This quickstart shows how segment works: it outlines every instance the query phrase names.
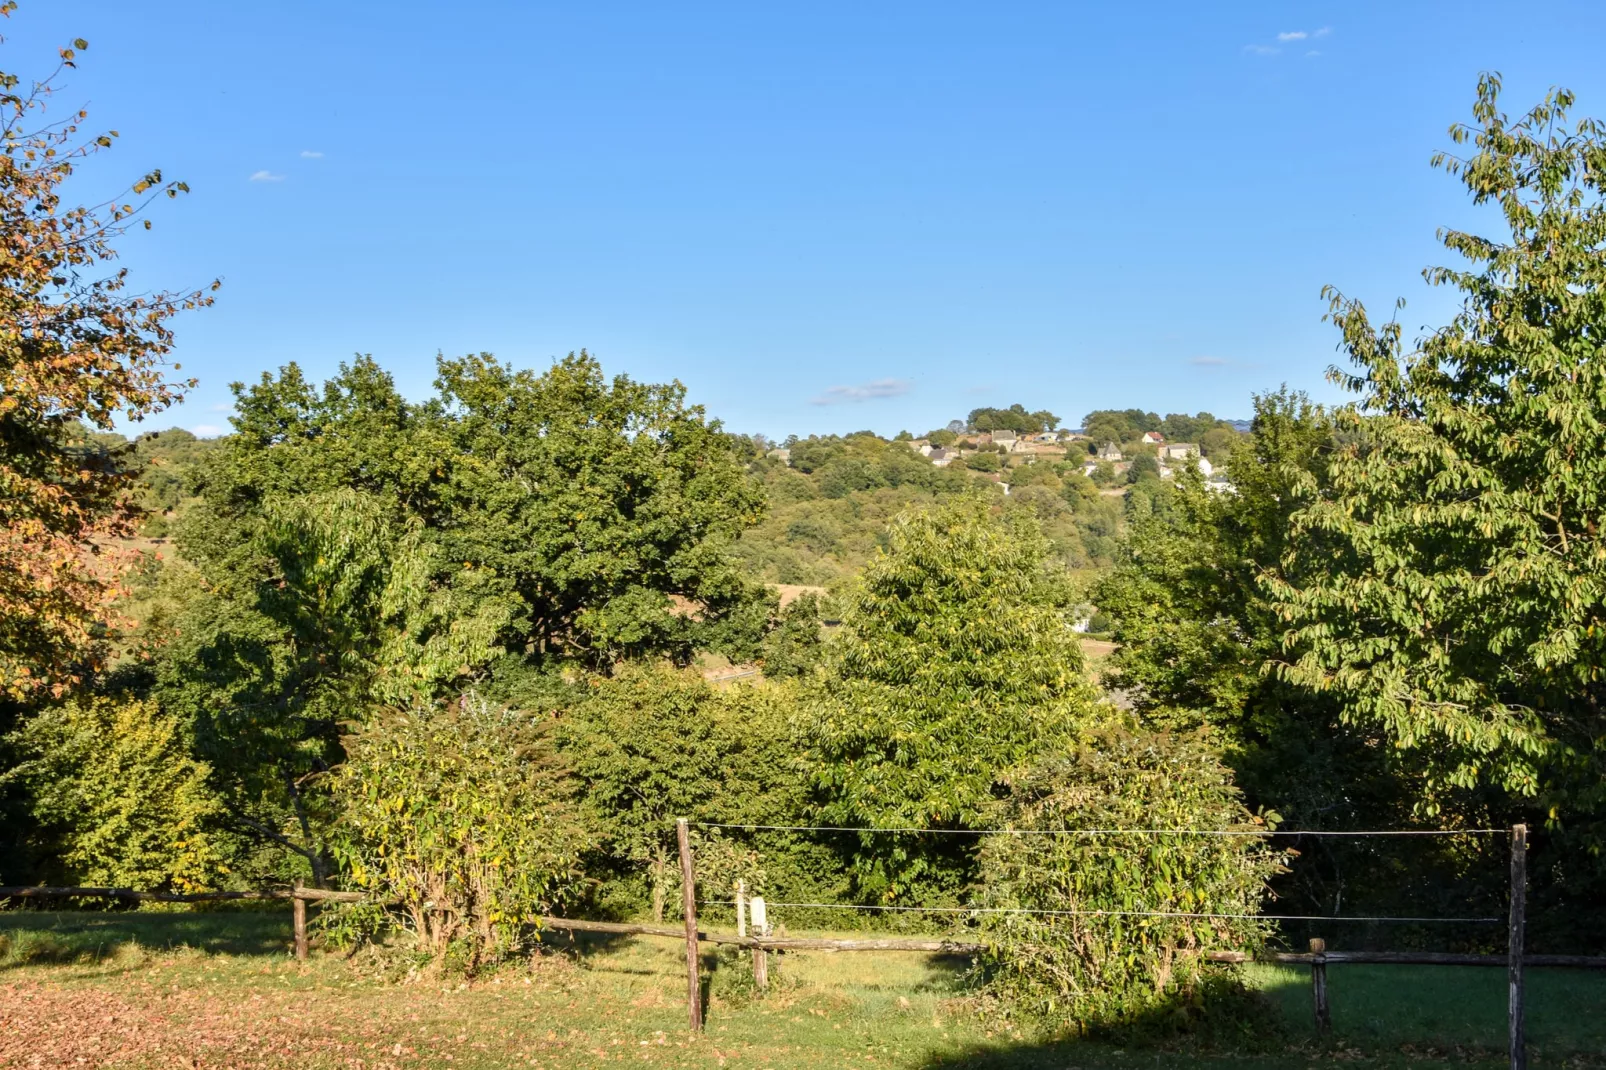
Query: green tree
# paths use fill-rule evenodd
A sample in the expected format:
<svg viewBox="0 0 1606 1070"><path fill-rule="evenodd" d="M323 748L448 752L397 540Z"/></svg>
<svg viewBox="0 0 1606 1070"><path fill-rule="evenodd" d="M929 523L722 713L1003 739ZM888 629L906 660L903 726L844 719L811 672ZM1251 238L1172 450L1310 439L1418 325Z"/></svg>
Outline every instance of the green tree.
<svg viewBox="0 0 1606 1070"><path fill-rule="evenodd" d="M1265 713L1252 708L1265 694L1278 709L1288 699L1286 685L1263 675L1262 667L1278 655L1283 630L1258 586L1262 571L1276 567L1288 546L1289 517L1299 505L1293 491L1310 479L1325 483L1325 468L1334 443L1331 416L1302 395L1284 391L1255 398L1255 424L1246 446L1227 466L1236 493L1225 495L1208 492L1194 473L1184 471L1177 481L1176 508L1170 515L1146 518L1132 526L1124 561L1094 588L1094 602L1117 621L1118 651L1110 658L1109 683L1133 695L1141 714L1152 723L1185 728L1212 723L1235 746L1245 725Z"/></svg>
<svg viewBox="0 0 1606 1070"><path fill-rule="evenodd" d="M1198 439L1202 456L1212 461L1218 467L1228 459L1241 438L1238 432L1228 425L1221 424L1202 433Z"/></svg>
<svg viewBox="0 0 1606 1070"><path fill-rule="evenodd" d="M1052 430L1059 426L1059 417L1047 410L1028 412L1024 406L1016 403L1006 409L992 408L979 408L971 411L966 422L969 427L978 431L1011 430L1021 434L1042 432Z"/></svg>
<svg viewBox="0 0 1606 1070"><path fill-rule="evenodd" d="M966 468L974 471L991 473L1000 471L1002 467L998 454L990 451L982 451L966 455L963 460Z"/></svg>
<svg viewBox="0 0 1606 1070"><path fill-rule="evenodd" d="M1083 430L1092 444L1101 444L1108 441L1123 443L1139 438L1144 432L1160 430L1162 420L1157 414L1136 409L1122 410L1096 410L1084 417Z"/></svg>
<svg viewBox="0 0 1606 1070"><path fill-rule="evenodd" d="M765 638L762 663L765 676L774 679L810 675L819 664L823 654L821 627L820 597L815 592L805 592L792 601L781 613L777 627Z"/></svg>
<svg viewBox="0 0 1606 1070"><path fill-rule="evenodd" d="M399 396L389 375L367 358L346 366L319 393L293 364L249 389L238 385L236 431L205 478L209 515L196 518L187 550L206 571L228 572L268 497L347 487L372 493L389 502L397 521L418 520L443 569L478 571L489 594L513 600L514 608L497 640L502 646L604 666L619 658L663 654L684 662L705 644L757 641L733 626L762 627L764 593L739 575L729 556L731 542L764 511L761 489L746 476L748 446L684 401L683 387L604 378L599 363L583 352L558 362L543 374L515 370L485 355L438 361L437 398L415 407Z"/></svg>
<svg viewBox="0 0 1606 1070"><path fill-rule="evenodd" d="M1146 479L1151 480L1158 480L1160 476L1160 468L1156 457L1148 453L1138 453L1130 462L1126 476L1126 481L1130 484L1135 484Z"/></svg>
<svg viewBox="0 0 1606 1070"><path fill-rule="evenodd" d="M848 599L840 636L833 641L811 728L828 823L870 828L977 828L991 818L1000 786L1011 772L1064 742L1091 707L1092 693L1082 674L1082 656L1070 618L1073 599L1064 575L1049 563L1048 545L1033 520L1016 512L995 519L980 500L960 500L932 510L904 514L892 523L887 548L868 567ZM963 837L866 834L854 862L860 895L883 900L951 897L967 878L973 854Z"/></svg>
<svg viewBox="0 0 1606 1070"><path fill-rule="evenodd" d="M1113 486L1119 481L1119 477L1112 463L1107 461L1099 461L1089 476L1090 481L1097 487L1101 488Z"/></svg>
<svg viewBox="0 0 1606 1070"><path fill-rule="evenodd" d="M1306 493L1306 507L1293 516L1288 556L1297 573L1268 577L1273 605L1289 628L1285 679L1342 702L1346 717L1379 730L1454 786L1492 783L1534 801L1541 813L1579 818L1600 812L1606 688L1606 533L1600 530L1606 479L1606 363L1598 358L1606 324L1606 127L1593 120L1567 121L1573 95L1560 89L1515 122L1498 109L1499 77L1486 74L1479 83L1473 126L1452 126L1451 139L1474 150L1464 158L1441 152L1433 162L1464 182L1475 204L1498 207L1509 231L1498 238L1445 229L1440 237L1467 265L1428 269L1427 281L1461 291L1460 314L1406 352L1398 321L1375 327L1361 304L1332 292L1332 315L1357 372L1334 377L1362 395L1360 405L1338 414L1345 447L1333 458L1327 494Z"/></svg>
<svg viewBox="0 0 1606 1070"><path fill-rule="evenodd" d="M1178 731L1207 727L1253 807L1273 808L1299 829L1408 828L1419 818L1412 810L1426 799L1442 812L1433 823L1488 825L1490 817L1480 798L1431 789L1415 764L1368 726L1347 724L1335 696L1312 692L1268 670L1280 660L1286 629L1262 587L1264 576L1282 574L1291 544L1291 517L1301 506L1305 487L1325 488L1337 438L1332 414L1287 389L1256 397L1253 429L1226 465L1233 493L1210 493L1193 471L1179 474L1172 509L1132 522L1124 559L1092 591L1099 609L1113 619L1117 649L1106 665L1105 684L1130 696L1144 724ZM1426 838L1403 842L1384 855L1368 844L1328 839L1301 844L1301 859L1277 884L1290 913L1336 913L1342 904L1367 912L1428 913L1456 901L1463 909L1478 891L1466 883L1478 874L1499 872L1476 844ZM1325 570L1331 562L1316 558L1302 567Z"/></svg>
<svg viewBox="0 0 1606 1070"><path fill-rule="evenodd" d="M327 874L318 799L307 794L307 779L338 762L341 723L361 720L374 704L427 701L493 656L512 606L470 569L450 573L451 583L433 582L444 570L417 522L398 523L378 498L347 489L266 501L244 550L234 556L241 569L185 614L160 663L158 691L169 706L193 718L200 747L210 758L239 825L303 856L320 882Z"/></svg>

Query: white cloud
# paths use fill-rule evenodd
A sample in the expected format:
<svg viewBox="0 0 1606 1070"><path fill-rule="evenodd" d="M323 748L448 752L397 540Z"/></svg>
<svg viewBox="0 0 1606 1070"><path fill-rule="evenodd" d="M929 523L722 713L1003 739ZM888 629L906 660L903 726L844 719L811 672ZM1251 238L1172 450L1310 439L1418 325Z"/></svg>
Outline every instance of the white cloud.
<svg viewBox="0 0 1606 1070"><path fill-rule="evenodd" d="M1305 53L1305 57L1315 57L1323 54L1318 50L1310 50Z"/></svg>
<svg viewBox="0 0 1606 1070"><path fill-rule="evenodd" d="M1282 32L1277 34L1277 40L1280 42L1289 42L1302 40L1306 39L1309 35L1306 31L1296 31Z"/></svg>
<svg viewBox="0 0 1606 1070"><path fill-rule="evenodd" d="M816 405L829 405L897 397L909 393L913 386L910 380L886 378L872 381L859 385L844 385L832 386L810 401Z"/></svg>
<svg viewBox="0 0 1606 1070"><path fill-rule="evenodd" d="M249 180L253 182L279 182L284 180L285 176L264 169L256 171L249 176Z"/></svg>
<svg viewBox="0 0 1606 1070"><path fill-rule="evenodd" d="M1328 35L1332 32L1331 27L1325 26L1316 30L1312 35L1313 37L1318 38L1324 37Z"/></svg>
<svg viewBox="0 0 1606 1070"><path fill-rule="evenodd" d="M299 155L304 159L321 159L324 155L323 151L307 150L302 150Z"/></svg>
<svg viewBox="0 0 1606 1070"><path fill-rule="evenodd" d="M1253 44L1244 46L1244 52L1248 54L1262 56L1272 56L1280 53L1280 49L1266 45L1257 45Z"/></svg>
<svg viewBox="0 0 1606 1070"><path fill-rule="evenodd" d="M222 413L231 412L234 407L231 403L218 403L210 406L210 411Z"/></svg>
<svg viewBox="0 0 1606 1070"><path fill-rule="evenodd" d="M215 437L221 434L222 430L218 427L213 425L203 424L195 426L191 429L192 433L199 437L205 438L210 437Z"/></svg>

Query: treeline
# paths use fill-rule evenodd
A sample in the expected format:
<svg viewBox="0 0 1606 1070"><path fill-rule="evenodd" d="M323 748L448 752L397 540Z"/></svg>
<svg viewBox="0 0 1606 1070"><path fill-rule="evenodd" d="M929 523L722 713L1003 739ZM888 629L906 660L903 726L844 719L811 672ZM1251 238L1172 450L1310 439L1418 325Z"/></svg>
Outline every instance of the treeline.
<svg viewBox="0 0 1606 1070"><path fill-rule="evenodd" d="M1093 482L1081 472L1081 460L1043 459L1031 464L1006 465L991 450L984 454L992 463L976 469L961 463L938 468L903 441L881 439L868 431L846 436L818 436L788 440L790 459L756 458L753 471L766 490L769 505L766 515L737 542L735 552L747 575L771 583L837 586L860 570L885 543L887 526L901 511L978 493L992 499L999 510L1035 516L1050 541L1055 555L1071 569L1093 569L1113 564L1129 504L1121 498L1101 496ZM1152 494L1130 507L1152 512ZM1004 492L1002 478L1010 480L1008 496Z"/></svg>
<svg viewBox="0 0 1606 1070"><path fill-rule="evenodd" d="M977 492L996 497L996 508L1032 515L1039 522L1057 557L1070 569L1089 572L1112 567L1119 555L1122 535L1132 520L1164 513L1170 506L1170 479L1181 464L1160 465L1155 444L1142 442L1144 431L1165 429L1168 438L1198 446L1203 458L1224 463L1240 436L1232 426L1204 412L1194 416L1099 410L1087 415L1086 424L1110 435L1098 439L1062 432L1046 450L1012 454L981 433L999 430L1054 431L1059 419L1046 410L1030 414L1017 403L1007 409L978 410L918 439L905 431L890 441L866 430L843 436L790 437L772 451L768 442L754 439L754 473L764 484L770 505L764 519L741 536L735 553L749 576L771 583L827 586L841 583L862 568L883 543L887 523L902 510ZM941 468L912 447L925 443L957 452L957 460ZM1124 454L1121 462L1100 462L1095 453L1104 442L1118 442Z"/></svg>

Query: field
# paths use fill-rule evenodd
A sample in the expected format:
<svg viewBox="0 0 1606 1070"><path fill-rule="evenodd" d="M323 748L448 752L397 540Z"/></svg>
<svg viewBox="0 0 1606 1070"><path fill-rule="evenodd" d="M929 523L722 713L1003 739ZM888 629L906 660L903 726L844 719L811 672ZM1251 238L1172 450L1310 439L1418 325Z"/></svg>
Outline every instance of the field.
<svg viewBox="0 0 1606 1070"><path fill-rule="evenodd" d="M1386 1068L1434 1062L1502 1066L1504 971L1471 969L1331 967L1335 1039L1318 1043L1309 1037L1308 982L1300 971L1256 967L1253 978L1283 1018L1283 1036L1267 1038L1259 1056L1202 1051L1187 1046L1125 1050L1090 1042L1043 1044L987 1026L964 996L959 962L919 954L790 954L780 962L771 994L756 1000L734 955L707 953L708 1030L694 1039L685 1032L683 950L673 941L645 937L572 946L471 986L412 973L401 956L315 954L305 966L288 958L286 912L0 913L0 1067L223 1068L585 1067L623 1063L672 1067L791 1068L830 1066L1004 1070L1178 1067L1256 1070L1346 1062ZM1606 1067L1606 977L1570 971L1535 971L1530 983L1533 1066Z"/></svg>

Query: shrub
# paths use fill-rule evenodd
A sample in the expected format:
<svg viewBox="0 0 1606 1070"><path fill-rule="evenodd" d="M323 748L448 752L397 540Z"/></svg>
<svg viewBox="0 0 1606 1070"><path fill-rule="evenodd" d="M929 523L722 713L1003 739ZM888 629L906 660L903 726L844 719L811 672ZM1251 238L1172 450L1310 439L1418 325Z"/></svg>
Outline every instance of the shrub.
<svg viewBox="0 0 1606 1070"><path fill-rule="evenodd" d="M696 672L638 665L622 667L614 677L592 679L589 697L572 707L559 722L558 733L566 760L583 786L587 813L598 830L599 844L626 879L645 880L655 918L662 918L667 903L678 909L675 892L679 887L675 818L728 823L799 824L805 796L804 776L789 729L793 690L785 684L736 685L716 690ZM741 877L741 865L762 864L773 871L780 859L766 858L732 863L731 873Z"/></svg>
<svg viewBox="0 0 1606 1070"><path fill-rule="evenodd" d="M983 914L981 923L996 943L985 959L988 989L1013 1014L1069 1026L1077 1032L1185 1027L1203 1011L1205 994L1220 998L1238 988L1232 967L1208 964L1200 953L1212 950L1253 950L1265 940L1269 924L1255 920L1270 877L1280 871L1280 857L1258 837L1135 833L1124 835L989 835L980 851L981 901L986 907L1081 912L1058 914ZM1200 733L1169 735L1114 724L1084 737L1065 754L1043 761L1011 783L1003 827L1025 829L1178 829L1250 831L1267 827L1244 807L1229 774ZM1250 916L1203 918L1197 914Z"/></svg>
<svg viewBox="0 0 1606 1070"><path fill-rule="evenodd" d="M541 753L519 753L529 722L471 695L457 703L378 715L345 740L348 760L332 774L333 797L341 809L334 850L352 887L371 893L377 901L400 903L400 920L427 953L471 973L519 949L527 927L573 892L580 879L579 857L584 835L560 773Z"/></svg>
<svg viewBox="0 0 1606 1070"><path fill-rule="evenodd" d="M998 472L1002 466L998 454L991 452L977 452L968 454L964 458L964 465L971 470L983 472Z"/></svg>
<svg viewBox="0 0 1606 1070"><path fill-rule="evenodd" d="M192 757L182 725L153 701L117 696L85 697L40 711L7 738L21 760L0 779L0 786L16 784L29 794L29 808L49 852L60 860L64 879L96 886L119 886L147 890L175 889L185 891L216 888L229 870L229 861L242 845L221 828L224 807L208 784L210 767Z"/></svg>

